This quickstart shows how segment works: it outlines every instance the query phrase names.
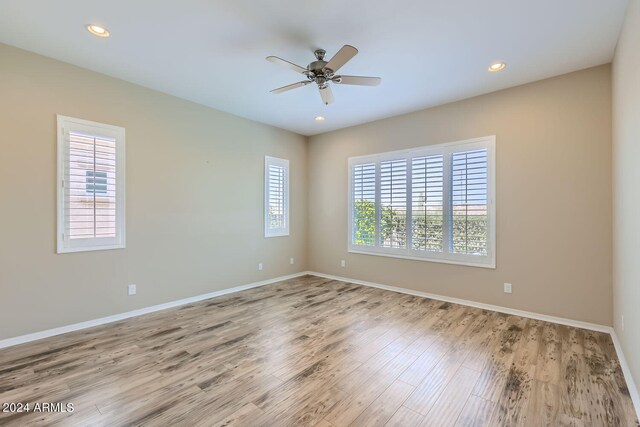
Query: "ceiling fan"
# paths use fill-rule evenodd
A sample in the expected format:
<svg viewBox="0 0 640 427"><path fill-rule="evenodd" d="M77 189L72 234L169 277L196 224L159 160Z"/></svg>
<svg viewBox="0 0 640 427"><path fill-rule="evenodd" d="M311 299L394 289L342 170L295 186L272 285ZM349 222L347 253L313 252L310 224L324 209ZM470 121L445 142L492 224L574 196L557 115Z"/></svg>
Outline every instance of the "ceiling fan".
<svg viewBox="0 0 640 427"><path fill-rule="evenodd" d="M305 86L311 83L316 83L323 102L326 105L333 103L334 99L329 83L352 85L371 86L378 86L381 82L381 78L377 77L350 76L344 75L337 75L336 72L359 52L355 47L349 45L345 45L327 62L324 58L327 52L321 48L314 51L316 60L308 64L306 68L295 64L275 56L270 56L265 59L276 64L281 64L301 74L306 75L307 80L302 81L272 90L269 92L276 94Z"/></svg>

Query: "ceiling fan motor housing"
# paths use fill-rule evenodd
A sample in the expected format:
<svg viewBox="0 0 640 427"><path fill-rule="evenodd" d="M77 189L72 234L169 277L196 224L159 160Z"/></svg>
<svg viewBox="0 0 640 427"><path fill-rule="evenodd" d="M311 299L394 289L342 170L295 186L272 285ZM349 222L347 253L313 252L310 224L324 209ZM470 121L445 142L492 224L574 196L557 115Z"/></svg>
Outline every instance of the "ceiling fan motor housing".
<svg viewBox="0 0 640 427"><path fill-rule="evenodd" d="M323 60L319 60L312 62L308 65L307 69L315 75L317 76L320 75L324 75L325 73L324 69L328 62Z"/></svg>

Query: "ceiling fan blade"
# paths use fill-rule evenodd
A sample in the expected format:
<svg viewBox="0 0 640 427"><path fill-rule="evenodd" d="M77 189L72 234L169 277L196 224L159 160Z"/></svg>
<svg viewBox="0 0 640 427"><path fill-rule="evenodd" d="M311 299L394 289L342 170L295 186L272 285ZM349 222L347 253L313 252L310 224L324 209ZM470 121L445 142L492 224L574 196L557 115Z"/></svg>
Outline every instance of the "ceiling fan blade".
<svg viewBox="0 0 640 427"><path fill-rule="evenodd" d="M344 45L331 59L324 68L328 69L334 72L335 74L338 70L358 53L358 51L355 47L348 45Z"/></svg>
<svg viewBox="0 0 640 427"><path fill-rule="evenodd" d="M308 80L307 81L303 81L295 83L282 87L272 90L269 92L276 94L284 92L300 87L304 86L312 82Z"/></svg>
<svg viewBox="0 0 640 427"><path fill-rule="evenodd" d="M330 87L326 86L325 88L319 88L320 95L324 104L328 105L334 102L334 99L332 91Z"/></svg>
<svg viewBox="0 0 640 427"><path fill-rule="evenodd" d="M354 85L369 86L378 86L381 82L381 78L377 77L352 76L345 76L341 75L335 77L332 81L338 84Z"/></svg>
<svg viewBox="0 0 640 427"><path fill-rule="evenodd" d="M273 63L283 65L299 73L305 74L307 73L307 69L283 59L275 56L269 56L265 59Z"/></svg>

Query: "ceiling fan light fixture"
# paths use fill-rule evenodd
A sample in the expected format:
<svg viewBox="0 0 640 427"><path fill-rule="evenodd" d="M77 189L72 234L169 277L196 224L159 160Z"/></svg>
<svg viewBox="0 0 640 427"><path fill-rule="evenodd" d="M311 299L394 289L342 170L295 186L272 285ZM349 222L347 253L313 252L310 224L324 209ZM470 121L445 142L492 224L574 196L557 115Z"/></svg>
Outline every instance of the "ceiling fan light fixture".
<svg viewBox="0 0 640 427"><path fill-rule="evenodd" d="M319 92L321 98L324 105L331 105L334 101L334 97L331 89L330 84L368 86L376 86L380 84L382 78L376 77L356 76L336 75L337 71L357 54L358 50L352 46L348 45L344 45L328 62L324 60L326 52L322 49L317 49L314 53L317 60L308 64L306 68L275 56L269 56L265 59L270 62L283 65L298 73L305 75L307 80L291 84L286 86L271 90L270 93L277 94L301 87L314 82ZM321 121L325 119L316 117L315 121Z"/></svg>
<svg viewBox="0 0 640 427"><path fill-rule="evenodd" d="M110 36L110 32L105 28L94 24L87 24L86 27L87 31L96 36L105 38Z"/></svg>
<svg viewBox="0 0 640 427"><path fill-rule="evenodd" d="M326 117L318 115L320 116L317 116L313 119L317 122L321 122L325 121L325 118Z"/></svg>
<svg viewBox="0 0 640 427"><path fill-rule="evenodd" d="M488 71L491 72L498 72L502 70L506 67L506 64L502 62L497 62L492 64L488 67Z"/></svg>

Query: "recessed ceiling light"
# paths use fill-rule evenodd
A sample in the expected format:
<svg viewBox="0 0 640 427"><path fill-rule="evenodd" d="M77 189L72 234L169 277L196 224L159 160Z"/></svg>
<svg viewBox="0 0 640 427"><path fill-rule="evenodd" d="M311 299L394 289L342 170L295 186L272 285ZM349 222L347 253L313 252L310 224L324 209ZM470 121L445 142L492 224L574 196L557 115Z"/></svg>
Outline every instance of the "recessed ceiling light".
<svg viewBox="0 0 640 427"><path fill-rule="evenodd" d="M325 121L325 117L323 116L316 116L314 119L315 121L320 122Z"/></svg>
<svg viewBox="0 0 640 427"><path fill-rule="evenodd" d="M87 30L94 35L105 38L110 36L110 35L109 31L105 28L97 25L90 24L86 26Z"/></svg>
<svg viewBox="0 0 640 427"><path fill-rule="evenodd" d="M494 63L489 66L488 71L493 72L497 72L503 70L506 66L506 64L501 62L497 62L499 63Z"/></svg>

